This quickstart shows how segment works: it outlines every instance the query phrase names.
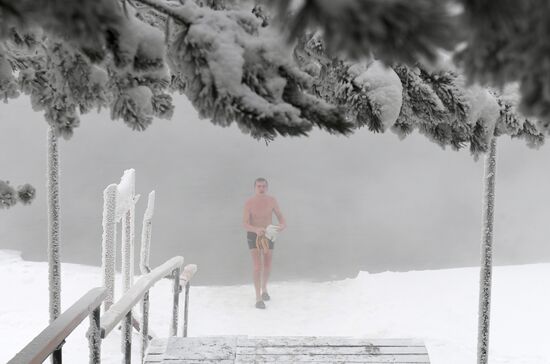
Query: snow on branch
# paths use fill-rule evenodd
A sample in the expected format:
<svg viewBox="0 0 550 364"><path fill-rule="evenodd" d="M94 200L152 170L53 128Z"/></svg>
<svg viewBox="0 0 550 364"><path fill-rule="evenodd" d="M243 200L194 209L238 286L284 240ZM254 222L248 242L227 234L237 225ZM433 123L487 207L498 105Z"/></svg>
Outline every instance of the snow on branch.
<svg viewBox="0 0 550 364"><path fill-rule="evenodd" d="M26 205L31 203L34 198L36 194L36 190L32 185L28 184L24 184L23 186L19 186L17 190L10 185L8 181L0 180L0 209L6 208L10 208L19 202Z"/></svg>
<svg viewBox="0 0 550 364"><path fill-rule="evenodd" d="M387 63L400 62L412 65L420 59L431 61L435 60L439 49L453 49L457 41L457 27L450 11L448 2L439 0L396 0L392 1L378 0L347 0L343 1L323 0L303 0L299 9L290 9L296 5L294 0L269 0L279 11L279 17L284 19L283 26L288 29L290 40L298 39L307 29L317 28L321 29L327 48L331 51L343 51L352 58L358 58L374 54L379 59Z"/></svg>
<svg viewBox="0 0 550 364"><path fill-rule="evenodd" d="M458 62L464 69L468 77L472 80L500 87L509 82L519 82L521 96L519 110L525 115L540 119L539 127L548 133L550 129L550 80L548 76L550 69L550 55L547 50L550 33L548 22L550 15L550 3L543 0L514 1L510 0L496 2L476 0L463 0L466 15L464 28L468 30L465 46L457 55Z"/></svg>
<svg viewBox="0 0 550 364"><path fill-rule="evenodd" d="M173 87L180 92L185 93L198 111L201 117L209 118L216 124L227 126L235 121L242 130L256 138L272 139L278 135L289 136L305 135L315 125L333 133L348 134L351 130L351 124L346 121L341 110L303 91L311 81L311 77L297 68L290 55L290 50L283 47L283 42L276 35L261 27L261 21L251 13L240 10L216 10L198 6L189 0L182 6L175 6L156 0L137 0L172 17L174 21L169 36L169 61L173 76Z"/></svg>
<svg viewBox="0 0 550 364"><path fill-rule="evenodd" d="M492 137L505 134L515 138L525 139L528 145L536 147L544 141L544 137L532 122L521 117L516 108L508 105L512 103L517 105L519 98L519 91L505 93L487 89L477 85L468 85L465 79L442 57L437 68L427 68L420 65L413 67L401 64L395 64L390 68L384 66L380 61L372 59L354 63L335 57L331 57L318 33L309 33L300 38L294 53L299 65L303 70L317 75L311 89L327 101L343 107L346 111L346 117L358 127L366 126L373 132L383 132L389 129L396 133L402 138L416 130L443 148L449 146L457 151L468 145L474 158L487 151Z"/></svg>

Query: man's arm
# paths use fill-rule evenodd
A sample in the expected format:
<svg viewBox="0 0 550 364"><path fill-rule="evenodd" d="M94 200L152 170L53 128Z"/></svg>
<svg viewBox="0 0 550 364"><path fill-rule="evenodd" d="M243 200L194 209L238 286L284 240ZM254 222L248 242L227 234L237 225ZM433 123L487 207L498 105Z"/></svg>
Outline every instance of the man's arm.
<svg viewBox="0 0 550 364"><path fill-rule="evenodd" d="M244 208L243 221L243 226L246 231L255 233L259 235L261 235L265 233L265 229L256 227L250 224L250 215L251 215L248 203L246 203Z"/></svg>
<svg viewBox="0 0 550 364"><path fill-rule="evenodd" d="M274 206L273 210L278 220L279 224L279 230L281 231L285 229L286 229L286 221L279 207L278 203L276 199L274 199Z"/></svg>

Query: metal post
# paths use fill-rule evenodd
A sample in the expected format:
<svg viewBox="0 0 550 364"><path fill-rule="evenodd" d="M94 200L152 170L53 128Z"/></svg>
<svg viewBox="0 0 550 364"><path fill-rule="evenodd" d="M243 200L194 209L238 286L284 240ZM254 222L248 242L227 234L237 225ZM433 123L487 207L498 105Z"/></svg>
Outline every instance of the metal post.
<svg viewBox="0 0 550 364"><path fill-rule="evenodd" d="M179 281L180 273L180 269L176 268L173 272L174 283L173 288L173 303L172 324L169 336L176 336L177 334L178 313L179 307L179 300L180 286Z"/></svg>
<svg viewBox="0 0 550 364"><path fill-rule="evenodd" d="M145 353L149 343L148 330L149 303L149 290L144 295L142 301L142 315L141 332L142 336L141 359L142 364L145 358Z"/></svg>
<svg viewBox="0 0 550 364"><path fill-rule="evenodd" d="M61 344L58 349L55 350L52 354L52 363L55 364L62 364L62 344Z"/></svg>
<svg viewBox="0 0 550 364"><path fill-rule="evenodd" d="M123 364L131 364L131 347L132 335L131 337L132 331L132 315L131 310L126 314L124 322L122 335L123 341L123 354L124 352Z"/></svg>
<svg viewBox="0 0 550 364"><path fill-rule="evenodd" d="M190 287L190 283L188 280L185 285L185 295L184 314L183 333L183 337L187 337L188 317L189 294Z"/></svg>
<svg viewBox="0 0 550 364"><path fill-rule="evenodd" d="M99 364L101 361L101 338L100 333L101 329L100 324L100 306L98 306L92 313L90 316L90 325L88 333L89 347L90 352L89 359L89 364Z"/></svg>

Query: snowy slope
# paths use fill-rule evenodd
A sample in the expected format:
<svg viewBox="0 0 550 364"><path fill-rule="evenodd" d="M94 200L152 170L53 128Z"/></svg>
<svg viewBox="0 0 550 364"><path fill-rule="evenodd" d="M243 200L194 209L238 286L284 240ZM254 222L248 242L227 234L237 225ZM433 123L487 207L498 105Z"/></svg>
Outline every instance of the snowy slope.
<svg viewBox="0 0 550 364"><path fill-rule="evenodd" d="M362 271L355 279L320 283L304 282L276 282L270 288L271 300L266 311L253 309L253 286L191 287L189 336L212 335L333 335L381 338L415 337L425 340L433 364L456 364L475 363L476 345L478 268L447 269L449 270L370 274ZM550 323L550 293L548 289L550 278L550 264L496 267L494 272L493 305L490 350L490 364L550 364L550 353L547 348L550 341L550 332L546 329ZM0 362L6 362L47 324L47 264L22 261L17 251L0 251L0 283L7 294L0 302ZM91 287L100 286L100 268L64 263L62 273L62 301L64 310ZM167 336L170 314L170 297L171 287L168 281L163 281L152 289L151 327L158 336ZM64 350L64 361L68 363L87 363L86 321L68 340ZM102 353L103 363L120 363L119 330L115 330L104 342ZM134 335L134 359L137 364L139 356L138 336Z"/></svg>

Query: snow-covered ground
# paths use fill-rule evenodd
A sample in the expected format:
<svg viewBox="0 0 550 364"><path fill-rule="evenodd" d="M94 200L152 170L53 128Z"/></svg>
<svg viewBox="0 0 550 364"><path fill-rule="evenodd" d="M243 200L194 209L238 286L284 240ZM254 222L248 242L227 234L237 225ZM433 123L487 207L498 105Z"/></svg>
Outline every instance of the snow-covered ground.
<svg viewBox="0 0 550 364"><path fill-rule="evenodd" d="M373 274L362 272L354 279L321 283L303 282L277 282L270 286L272 300L265 311L254 309L253 286L191 287L189 336L216 335L307 335L352 336L371 338L394 338L411 337L424 339L433 364L460 364L475 363L476 354L478 275L478 268L461 268L434 271L392 272ZM550 364L550 332L548 328L550 321L550 264L497 267L494 269L490 353L490 364ZM0 302L0 362L6 362L48 324L47 264L23 261L16 251L0 251L0 283L3 293ZM101 284L100 268L65 263L62 268L62 302L64 310L89 289ZM151 328L159 336L167 336L171 312L170 305L171 284L166 279L156 285L151 291ZM87 320L69 337L64 348L64 363L87 363L87 342L84 336L88 324ZM120 363L120 332L115 329L102 345L102 363ZM134 362L139 362L139 337L134 335Z"/></svg>

